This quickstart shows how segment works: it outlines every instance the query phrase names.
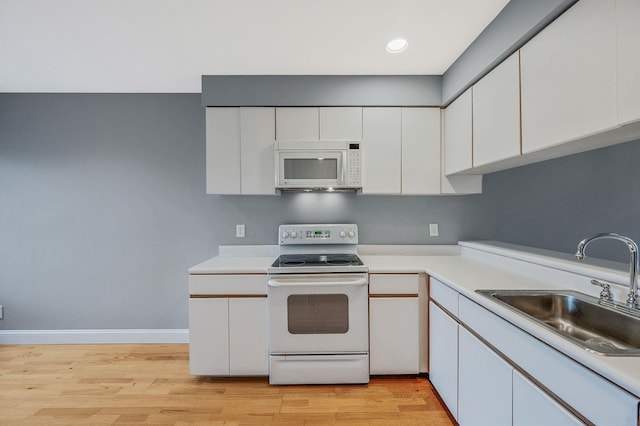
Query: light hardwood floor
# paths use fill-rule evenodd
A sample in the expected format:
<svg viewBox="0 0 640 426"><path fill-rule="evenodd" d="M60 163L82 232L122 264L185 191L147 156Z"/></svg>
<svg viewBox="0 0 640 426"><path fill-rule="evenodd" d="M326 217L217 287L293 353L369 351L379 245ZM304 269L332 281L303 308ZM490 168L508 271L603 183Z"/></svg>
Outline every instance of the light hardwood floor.
<svg viewBox="0 0 640 426"><path fill-rule="evenodd" d="M188 346L183 344L159 345L0 345L0 424L191 424L195 423L221 425L341 425L453 425L429 382L423 377L374 378L366 385L270 386L267 378L215 378L190 376L188 368Z"/></svg>

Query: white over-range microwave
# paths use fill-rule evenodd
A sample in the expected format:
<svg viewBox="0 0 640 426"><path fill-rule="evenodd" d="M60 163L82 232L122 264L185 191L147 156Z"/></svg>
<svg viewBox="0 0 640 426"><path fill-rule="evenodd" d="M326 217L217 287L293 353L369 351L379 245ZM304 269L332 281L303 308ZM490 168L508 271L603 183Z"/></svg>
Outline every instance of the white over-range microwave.
<svg viewBox="0 0 640 426"><path fill-rule="evenodd" d="M361 160L360 141L275 141L275 154L276 188L280 190L317 191L335 191L356 190L362 187L361 180Z"/></svg>

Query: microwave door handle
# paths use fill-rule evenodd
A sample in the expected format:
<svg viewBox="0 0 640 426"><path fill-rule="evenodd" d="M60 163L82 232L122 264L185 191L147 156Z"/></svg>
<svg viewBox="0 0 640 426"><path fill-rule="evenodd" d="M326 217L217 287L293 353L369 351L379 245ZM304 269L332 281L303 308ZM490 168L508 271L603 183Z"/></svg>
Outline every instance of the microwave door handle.
<svg viewBox="0 0 640 426"><path fill-rule="evenodd" d="M277 278L273 278L268 280L268 287L301 287L322 285L323 287L328 286L351 286L355 287L358 286L367 285L367 278L360 278L352 280L338 281L322 281L308 280L310 281L298 280L294 281L288 280L287 281L279 280Z"/></svg>

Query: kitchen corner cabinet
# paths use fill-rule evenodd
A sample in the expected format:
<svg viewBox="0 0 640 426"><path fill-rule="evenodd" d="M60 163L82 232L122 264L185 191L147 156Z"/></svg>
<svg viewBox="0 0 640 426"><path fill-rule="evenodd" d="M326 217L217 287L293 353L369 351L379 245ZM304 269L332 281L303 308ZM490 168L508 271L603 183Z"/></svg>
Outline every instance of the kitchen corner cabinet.
<svg viewBox="0 0 640 426"><path fill-rule="evenodd" d="M275 117L274 108L244 107L240 108L206 108L206 160L207 194L254 194L271 195L275 194L275 184L274 153L273 149L275 130Z"/></svg>
<svg viewBox="0 0 640 426"><path fill-rule="evenodd" d="M450 175L471 169L473 165L473 143L472 98L472 87L461 95L445 109L444 116L444 175Z"/></svg>
<svg viewBox="0 0 640 426"><path fill-rule="evenodd" d="M267 311L266 284L266 275L190 275L189 324L190 339L189 350L190 373L194 375L235 376L257 376L268 375Z"/></svg>
<svg viewBox="0 0 640 426"><path fill-rule="evenodd" d="M419 300L418 296L420 279L418 274L370 274L370 318L369 322L370 334L370 374L374 375L397 374L418 374L420 353L419 340Z"/></svg>
<svg viewBox="0 0 640 426"><path fill-rule="evenodd" d="M616 72L616 53L615 0L580 0L521 48L522 150L525 154L556 146L613 128L617 125ZM630 55L637 55L637 48L629 50ZM561 150L569 148L565 145Z"/></svg>
<svg viewBox="0 0 640 426"><path fill-rule="evenodd" d="M429 379L437 391L454 418L458 419L458 323L437 305L430 301L429 306Z"/></svg>
<svg viewBox="0 0 640 426"><path fill-rule="evenodd" d="M623 125L640 120L640 75L640 20L640 0L616 0L617 69L618 121Z"/></svg>
<svg viewBox="0 0 640 426"><path fill-rule="evenodd" d="M362 107L285 107L276 109L276 140L308 141L329 140L347 140L358 141L362 140Z"/></svg>
<svg viewBox="0 0 640 426"><path fill-rule="evenodd" d="M516 52L493 70L473 86L472 110L473 114L473 168L478 167L521 155L520 124L520 75L519 52Z"/></svg>

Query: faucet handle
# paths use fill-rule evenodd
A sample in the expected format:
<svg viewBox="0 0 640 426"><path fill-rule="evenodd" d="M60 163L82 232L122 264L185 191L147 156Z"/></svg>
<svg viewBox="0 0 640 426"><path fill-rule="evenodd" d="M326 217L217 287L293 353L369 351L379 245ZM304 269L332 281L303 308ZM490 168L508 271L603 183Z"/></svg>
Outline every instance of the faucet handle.
<svg viewBox="0 0 640 426"><path fill-rule="evenodd" d="M613 301L613 297L610 288L610 284L593 279L592 281L591 279L591 284L596 285L602 287L602 289L599 296L600 296L600 301L612 302Z"/></svg>

